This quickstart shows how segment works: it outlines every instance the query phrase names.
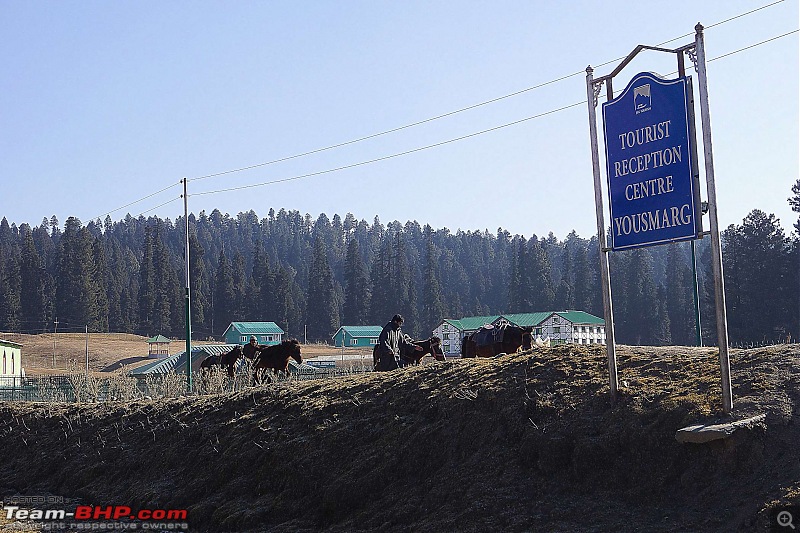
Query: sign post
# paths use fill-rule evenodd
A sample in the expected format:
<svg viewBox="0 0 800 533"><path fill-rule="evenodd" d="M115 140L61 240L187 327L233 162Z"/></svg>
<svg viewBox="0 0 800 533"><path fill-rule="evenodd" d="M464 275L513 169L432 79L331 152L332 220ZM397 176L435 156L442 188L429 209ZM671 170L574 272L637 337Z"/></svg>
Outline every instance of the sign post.
<svg viewBox="0 0 800 533"><path fill-rule="evenodd" d="M601 286L604 311L607 356L610 380L609 381L612 401L616 400L618 389L618 378L615 349L615 336L609 267L607 254L608 252L605 228L597 133L596 112L597 97L600 89L600 85L595 89L593 78L593 69L589 66L586 70L587 96L589 111L590 136L593 166L597 226L600 257Z"/></svg>
<svg viewBox="0 0 800 533"><path fill-rule="evenodd" d="M714 283L719 354L722 378L723 411L728 414L733 410L728 343L727 321L720 235L718 227L717 201L713 158L705 56L703 34L703 27L699 22L695 27L696 32L695 41L696 65L698 76L705 165L707 188L712 251L712 268Z"/></svg>
<svg viewBox="0 0 800 533"><path fill-rule="evenodd" d="M611 394L615 399L618 387L612 302L607 252L702 238L703 233L695 127L692 79L684 73L684 53L694 62L698 75L709 214L718 339L722 380L722 406L725 413L732 412L732 402L725 299L720 238L718 224L702 25L697 24L695 43L674 49L638 45L609 75L594 79L592 66L587 68L587 89L596 209L601 265L601 280L606 324ZM614 98L613 79L643 49L677 54L679 78L667 79L646 71L635 75L618 97ZM607 102L603 104L604 134L611 235L607 238L602 197L596 118L596 105L603 83L606 83Z"/></svg>

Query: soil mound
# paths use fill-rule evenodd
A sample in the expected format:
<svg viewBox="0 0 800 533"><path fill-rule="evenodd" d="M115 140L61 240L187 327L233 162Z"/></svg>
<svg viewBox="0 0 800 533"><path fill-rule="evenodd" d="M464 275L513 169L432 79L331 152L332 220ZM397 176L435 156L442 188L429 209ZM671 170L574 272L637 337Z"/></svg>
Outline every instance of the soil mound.
<svg viewBox="0 0 800 533"><path fill-rule="evenodd" d="M55 494L93 505L125 505L134 508L187 509L191 531L737 531L769 530L769 512L780 504L800 504L800 467L797 461L800 349L794 345L731 352L736 419L764 413L767 421L723 440L700 445L676 442L675 430L691 424L722 421L717 351L709 348L617 348L622 394L613 406L609 399L604 348L567 345L484 360L457 360L388 372L309 381L285 381L232 394L157 401L81 405L0 403L0 491L4 494Z"/></svg>

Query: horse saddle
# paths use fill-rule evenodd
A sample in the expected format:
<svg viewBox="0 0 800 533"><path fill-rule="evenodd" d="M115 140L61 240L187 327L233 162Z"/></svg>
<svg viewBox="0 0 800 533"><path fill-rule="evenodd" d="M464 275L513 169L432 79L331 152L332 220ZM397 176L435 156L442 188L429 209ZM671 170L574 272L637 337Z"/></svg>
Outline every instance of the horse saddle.
<svg viewBox="0 0 800 533"><path fill-rule="evenodd" d="M483 326L473 335L472 339L478 347L493 345L494 344L502 341L502 328L487 324Z"/></svg>

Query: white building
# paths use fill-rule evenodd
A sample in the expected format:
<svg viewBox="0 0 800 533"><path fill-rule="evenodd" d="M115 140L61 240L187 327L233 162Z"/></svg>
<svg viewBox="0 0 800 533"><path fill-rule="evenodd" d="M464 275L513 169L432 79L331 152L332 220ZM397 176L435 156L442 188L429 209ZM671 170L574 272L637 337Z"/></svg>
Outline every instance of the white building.
<svg viewBox="0 0 800 533"><path fill-rule="evenodd" d="M26 375L22 366L21 353L22 345L12 342L4 340L0 340L0 351L2 351L2 362L0 368L0 387L6 387L19 386L21 383L21 379Z"/></svg>
<svg viewBox="0 0 800 533"><path fill-rule="evenodd" d="M573 344L606 344L605 323L603 319L582 311L567 310L563 312L553 312L545 319L538 324L534 325L533 332L534 337L539 336L543 338L549 337L552 345L572 343Z"/></svg>
<svg viewBox="0 0 800 533"><path fill-rule="evenodd" d="M476 331L485 324L496 325L504 321L523 327L532 327L533 336L551 340L551 345L571 343L578 344L606 344L604 319L582 311L568 310L469 317L458 319L445 319L432 333L442 339L442 349L447 357L459 357L461 352L461 342L464 337Z"/></svg>
<svg viewBox="0 0 800 533"><path fill-rule="evenodd" d="M438 327L433 330L433 335L442 339L442 350L446 357L460 357L462 340L465 336L473 333L485 324L490 324L500 317L496 315L489 316L466 317L459 319L445 319Z"/></svg>

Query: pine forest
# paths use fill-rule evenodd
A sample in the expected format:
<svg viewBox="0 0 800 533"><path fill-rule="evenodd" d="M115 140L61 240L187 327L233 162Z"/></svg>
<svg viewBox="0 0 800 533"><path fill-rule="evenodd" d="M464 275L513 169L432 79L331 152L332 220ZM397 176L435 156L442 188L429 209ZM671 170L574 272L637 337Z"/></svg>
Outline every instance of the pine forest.
<svg viewBox="0 0 800 533"><path fill-rule="evenodd" d="M539 311L582 310L603 317L597 237L583 238L573 231L562 240L553 235L511 235L507 230L451 232L410 221L404 223L357 220L351 214L316 217L280 208L261 219L253 210L233 216L217 211L189 216L190 280L193 337L200 339L219 338L231 321L275 321L288 335L312 342L329 342L340 325L383 325L397 312L405 317L404 331L417 338L427 337L444 318ZM184 338L185 221L128 216L116 222L109 217L84 224L72 216L61 225L54 215L37 227L0 221L0 331L22 333L69 331L123 332ZM729 334L732 344L787 342L798 338L799 260L797 231L787 235L775 217L755 209L739 224L725 228L722 237ZM634 345L695 345L696 339L691 244L684 242L609 254L617 342ZM714 344L716 334L709 237L696 242L698 292L704 344ZM788 199L795 211L800 211L800 179Z"/></svg>

